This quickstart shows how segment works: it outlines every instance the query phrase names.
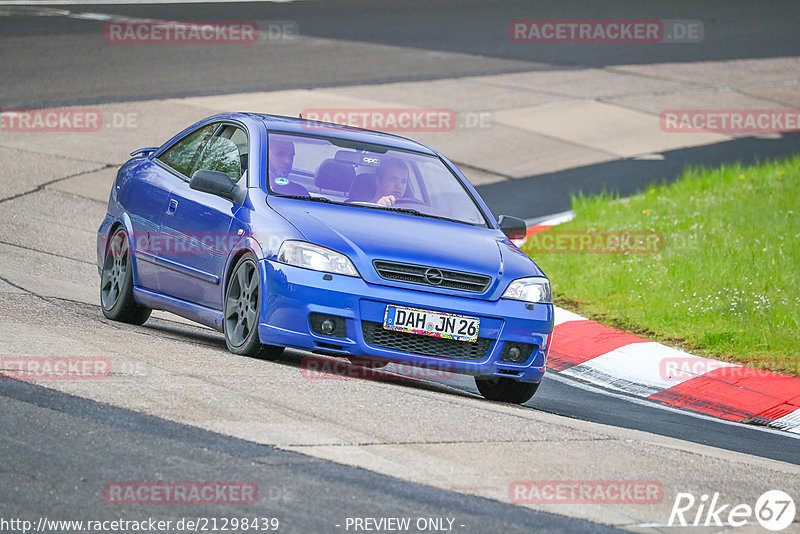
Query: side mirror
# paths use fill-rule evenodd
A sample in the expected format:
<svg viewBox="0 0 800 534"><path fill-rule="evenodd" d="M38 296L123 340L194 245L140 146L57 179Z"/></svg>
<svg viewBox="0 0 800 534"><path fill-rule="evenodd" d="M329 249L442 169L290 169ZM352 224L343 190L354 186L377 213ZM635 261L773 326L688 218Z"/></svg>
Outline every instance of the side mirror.
<svg viewBox="0 0 800 534"><path fill-rule="evenodd" d="M512 216L500 215L498 218L498 224L505 235L510 239L525 239L527 231L527 226L524 220Z"/></svg>
<svg viewBox="0 0 800 534"><path fill-rule="evenodd" d="M234 201L236 196L236 186L227 174L223 172L210 170L197 170L193 175L189 184L190 188L196 190L212 194Z"/></svg>

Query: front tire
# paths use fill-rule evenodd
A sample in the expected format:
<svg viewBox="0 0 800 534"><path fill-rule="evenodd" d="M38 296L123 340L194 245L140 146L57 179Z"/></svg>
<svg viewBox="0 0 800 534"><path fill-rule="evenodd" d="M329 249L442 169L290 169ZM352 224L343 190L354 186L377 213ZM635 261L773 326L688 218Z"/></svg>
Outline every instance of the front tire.
<svg viewBox="0 0 800 534"><path fill-rule="evenodd" d="M255 257L251 254L246 254L239 260L228 282L225 300L223 326L226 346L234 354L253 356L271 360L277 359L283 352L284 348L275 346L262 345L258 336L258 323L260 315L261 299L261 280L259 268Z"/></svg>
<svg viewBox="0 0 800 534"><path fill-rule="evenodd" d="M496 377L475 377L476 386L483 397L488 400L518 404L522 404L531 399L538 389L540 383L535 383L521 382L510 378Z"/></svg>
<svg viewBox="0 0 800 534"><path fill-rule="evenodd" d="M107 246L101 275L100 296L102 311L105 317L111 320L140 325L147 321L152 310L137 304L133 298L132 256L127 235L124 229L120 227L112 235Z"/></svg>

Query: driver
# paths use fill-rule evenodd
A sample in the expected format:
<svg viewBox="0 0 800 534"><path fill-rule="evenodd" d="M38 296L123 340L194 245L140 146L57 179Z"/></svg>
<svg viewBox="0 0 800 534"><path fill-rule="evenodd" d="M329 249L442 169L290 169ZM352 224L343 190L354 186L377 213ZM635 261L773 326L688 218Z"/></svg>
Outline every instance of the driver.
<svg viewBox="0 0 800 534"><path fill-rule="evenodd" d="M276 178L287 178L293 167L293 162L295 155L295 151L294 144L290 141L283 139L271 139L269 143L268 155L269 177L274 182Z"/></svg>
<svg viewBox="0 0 800 534"><path fill-rule="evenodd" d="M295 156L295 147L293 142L285 139L281 139L269 138L268 159L269 179L272 191L281 195L307 197L311 196L308 190L300 184L291 182L288 177L293 168L293 163Z"/></svg>
<svg viewBox="0 0 800 534"><path fill-rule="evenodd" d="M394 205L398 198L400 198L405 194L409 179L409 175L407 167L401 160L394 158L388 158L383 160L376 172L376 193L371 202L387 207Z"/></svg>

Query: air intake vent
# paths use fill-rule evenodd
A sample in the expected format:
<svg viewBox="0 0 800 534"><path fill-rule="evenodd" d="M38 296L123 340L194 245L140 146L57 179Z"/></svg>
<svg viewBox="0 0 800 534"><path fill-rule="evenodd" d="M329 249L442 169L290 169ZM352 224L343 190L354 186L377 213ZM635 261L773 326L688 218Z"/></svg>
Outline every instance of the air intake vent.
<svg viewBox="0 0 800 534"><path fill-rule="evenodd" d="M465 291L477 293L484 292L491 282L491 277L487 276L425 266L414 265L380 260L376 260L372 263L379 275L385 279Z"/></svg>
<svg viewBox="0 0 800 534"><path fill-rule="evenodd" d="M362 321L363 336L366 343L374 346L413 354L463 360L479 360L484 359L494 343L494 339L484 338L478 338L477 342L459 341L449 339L427 336L384 329L382 323L367 321Z"/></svg>

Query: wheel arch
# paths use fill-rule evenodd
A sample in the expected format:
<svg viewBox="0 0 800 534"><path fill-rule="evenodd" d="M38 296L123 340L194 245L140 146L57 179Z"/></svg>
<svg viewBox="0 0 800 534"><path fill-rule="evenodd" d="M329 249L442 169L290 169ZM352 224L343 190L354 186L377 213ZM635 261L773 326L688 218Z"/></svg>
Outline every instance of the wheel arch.
<svg viewBox="0 0 800 534"><path fill-rule="evenodd" d="M136 255L136 248L135 239L131 239L134 234L131 220L127 213L121 212L112 223L106 236L104 247L104 255L107 254L110 238L118 228L123 228L125 231L128 238L129 248L131 255L131 260L133 284L135 286L139 285L138 270Z"/></svg>
<svg viewBox="0 0 800 534"><path fill-rule="evenodd" d="M225 273L221 285L223 308L224 306L224 300L227 293L229 281L237 264L244 255L250 254L256 258L257 267L262 258L261 249L257 242L250 237L240 242L236 250L229 255L228 263L225 267Z"/></svg>

